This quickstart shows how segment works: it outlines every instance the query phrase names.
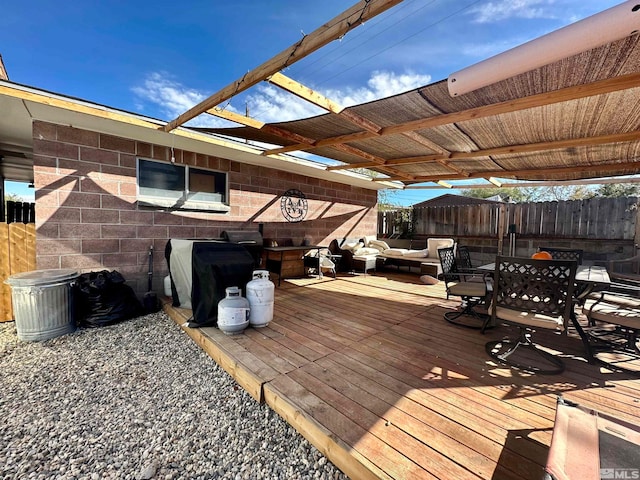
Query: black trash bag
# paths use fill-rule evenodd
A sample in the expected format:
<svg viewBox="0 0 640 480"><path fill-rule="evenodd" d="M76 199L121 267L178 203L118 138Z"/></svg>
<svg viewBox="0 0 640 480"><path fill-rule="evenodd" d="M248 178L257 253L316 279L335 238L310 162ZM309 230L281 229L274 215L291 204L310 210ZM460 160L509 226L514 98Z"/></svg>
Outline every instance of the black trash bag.
<svg viewBox="0 0 640 480"><path fill-rule="evenodd" d="M79 276L76 287L76 319L81 327L100 327L110 325L139 316L144 314L144 309L132 288L125 284L125 279L118 271L104 271L84 273Z"/></svg>

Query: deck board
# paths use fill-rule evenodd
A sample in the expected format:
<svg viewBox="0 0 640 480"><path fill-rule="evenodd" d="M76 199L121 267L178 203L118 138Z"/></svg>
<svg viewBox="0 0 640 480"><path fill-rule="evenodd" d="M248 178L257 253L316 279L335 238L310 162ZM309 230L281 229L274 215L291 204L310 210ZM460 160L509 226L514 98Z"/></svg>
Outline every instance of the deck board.
<svg viewBox="0 0 640 480"><path fill-rule="evenodd" d="M486 479L541 479L554 426L556 395L640 424L640 380L585 362L581 341L572 334L562 336L542 331L537 339L563 356L567 367L563 375L549 376L517 372L492 363L484 349L485 343L509 333L505 326L484 333L451 325L443 320L443 313L458 306L456 300L447 300L443 285L428 286L421 284L416 275L386 272L381 274L285 280L276 290L274 320L266 328L248 329L242 335L226 336L215 328L183 329L258 401L264 401L352 478L374 479L449 478ZM191 312L164 306L176 323L182 325Z"/></svg>

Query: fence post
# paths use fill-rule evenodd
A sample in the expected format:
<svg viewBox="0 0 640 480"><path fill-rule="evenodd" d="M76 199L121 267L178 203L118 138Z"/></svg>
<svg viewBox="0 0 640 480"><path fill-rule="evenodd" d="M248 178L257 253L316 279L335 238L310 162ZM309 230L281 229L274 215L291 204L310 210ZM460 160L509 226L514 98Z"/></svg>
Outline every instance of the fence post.
<svg viewBox="0 0 640 480"><path fill-rule="evenodd" d="M498 254L502 256L503 248L503 240L505 235L506 219L506 205L501 203L499 210L498 235Z"/></svg>

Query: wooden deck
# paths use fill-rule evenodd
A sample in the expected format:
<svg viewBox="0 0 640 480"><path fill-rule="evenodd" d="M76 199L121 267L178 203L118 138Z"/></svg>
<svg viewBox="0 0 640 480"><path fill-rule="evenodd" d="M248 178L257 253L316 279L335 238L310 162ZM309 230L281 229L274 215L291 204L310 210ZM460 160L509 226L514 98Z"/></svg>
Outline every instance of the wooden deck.
<svg viewBox="0 0 640 480"><path fill-rule="evenodd" d="M284 281L276 291L274 320L267 328L246 330L244 334L228 337L215 328L185 329L188 334L256 399L269 405L351 478L415 479L541 479L554 423L556 395L640 424L640 380L585 363L580 339L549 334L546 344L554 346L566 360L567 370L560 376L532 375L494 366L483 348L486 342L509 332L505 326L484 334L447 324L442 315L458 303L445 300L443 285L424 286L415 275L388 273L318 279L313 278ZM182 324L192 312L166 305L165 309L178 324Z"/></svg>

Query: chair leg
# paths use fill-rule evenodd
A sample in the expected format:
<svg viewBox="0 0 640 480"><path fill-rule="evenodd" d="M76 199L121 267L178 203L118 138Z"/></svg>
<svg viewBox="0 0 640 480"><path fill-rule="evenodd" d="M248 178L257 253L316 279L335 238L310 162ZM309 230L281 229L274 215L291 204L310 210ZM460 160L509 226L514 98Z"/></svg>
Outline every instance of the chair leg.
<svg viewBox="0 0 640 480"><path fill-rule="evenodd" d="M462 298L465 305L461 310L450 312L446 312L444 315L445 320L450 323L455 325L473 329L480 329L484 331L485 328L491 328L491 326L486 326L489 316L487 315L476 312L473 308L480 304L480 300L471 300L467 298ZM471 317L476 323L469 323L461 321L460 317L464 317L462 316Z"/></svg>
<svg viewBox="0 0 640 480"><path fill-rule="evenodd" d="M531 334L525 328L520 328L520 335L517 341L506 339L488 342L485 346L485 350L489 356L501 364L507 365L525 371L542 374L558 374L563 372L565 368L564 362L556 356L542 350L535 345L531 340ZM518 362L509 357L520 348L527 349L541 358L546 362L550 364L552 368L540 367L527 363Z"/></svg>

